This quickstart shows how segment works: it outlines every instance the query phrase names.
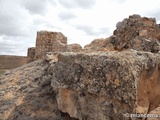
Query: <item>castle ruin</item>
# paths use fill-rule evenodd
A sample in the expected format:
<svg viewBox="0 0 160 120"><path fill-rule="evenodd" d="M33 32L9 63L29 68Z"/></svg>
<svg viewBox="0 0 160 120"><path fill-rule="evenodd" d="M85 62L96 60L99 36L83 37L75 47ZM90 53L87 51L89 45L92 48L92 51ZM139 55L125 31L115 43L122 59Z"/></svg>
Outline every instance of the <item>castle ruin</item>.
<svg viewBox="0 0 160 120"><path fill-rule="evenodd" d="M36 43L36 47L34 47L28 48L28 52L27 56L28 58L28 62L30 62L37 59L43 58L47 52L76 52L81 50L83 48L78 44L69 44L68 46L67 41L67 37L66 37L60 32L55 32L43 31L39 31L37 32Z"/></svg>

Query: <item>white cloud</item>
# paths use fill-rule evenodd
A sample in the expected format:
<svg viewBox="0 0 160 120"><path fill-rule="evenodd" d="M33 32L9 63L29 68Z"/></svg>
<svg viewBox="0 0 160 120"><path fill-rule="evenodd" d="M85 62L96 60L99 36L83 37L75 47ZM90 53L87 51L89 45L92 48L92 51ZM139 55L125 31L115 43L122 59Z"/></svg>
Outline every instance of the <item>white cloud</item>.
<svg viewBox="0 0 160 120"><path fill-rule="evenodd" d="M152 17L156 17L158 22L160 19L159 12L160 0L145 1L147 0L45 0L47 1L37 0L28 1L22 0L13 0L15 1L7 0L4 1L0 0L0 47L1 49L0 54L8 54L23 55L27 55L27 48L35 45L36 36L36 32L41 30L45 30L61 32L68 37L68 43L78 43L83 46L86 44L90 43L93 39L100 38L104 37L105 38L110 36L115 28L117 22L121 21L130 15L135 14L139 14L142 16Z"/></svg>
<svg viewBox="0 0 160 120"><path fill-rule="evenodd" d="M15 53L18 55L26 55L26 50L27 52L26 47L27 47L25 43L24 44L24 40L23 42L22 39L26 40L25 37L9 37L4 35L0 37L0 47L1 49L0 54L3 55L7 54L10 55L15 55Z"/></svg>
<svg viewBox="0 0 160 120"><path fill-rule="evenodd" d="M14 36L19 36L17 35L22 36L27 35L27 32L26 32L28 28L25 26L23 25L28 24L29 24L29 16L25 10L19 6L18 1L18 0L17 1L17 3L11 1L10 3L9 0L7 0L3 2L0 2L0 33L1 35Z"/></svg>
<svg viewBox="0 0 160 120"><path fill-rule="evenodd" d="M60 12L58 15L59 18L63 21L67 21L73 19L77 17L74 13L70 12Z"/></svg>
<svg viewBox="0 0 160 120"><path fill-rule="evenodd" d="M32 14L36 14L45 15L47 10L47 4L49 4L49 3L53 5L57 5L56 4L55 0L50 1L52 0L22 0L21 3L25 8L26 9Z"/></svg>

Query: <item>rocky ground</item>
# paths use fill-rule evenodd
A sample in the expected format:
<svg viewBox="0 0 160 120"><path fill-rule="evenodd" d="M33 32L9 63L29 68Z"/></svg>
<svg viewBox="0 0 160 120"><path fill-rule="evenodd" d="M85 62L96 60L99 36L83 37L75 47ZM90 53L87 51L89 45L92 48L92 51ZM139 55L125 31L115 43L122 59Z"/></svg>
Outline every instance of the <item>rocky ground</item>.
<svg viewBox="0 0 160 120"><path fill-rule="evenodd" d="M69 115L58 110L56 101L55 96L55 91L53 91L51 85L50 86L51 81L51 79L50 81L51 76L47 74L47 70L48 66L47 62L43 61L44 60L39 60L16 69L10 71L5 73L4 75L0 77L0 120L52 120L60 120L65 119L67 120L69 117Z"/></svg>
<svg viewBox="0 0 160 120"><path fill-rule="evenodd" d="M159 34L160 29L158 23L157 25L155 19L143 17L137 15L133 15L121 22L117 23L117 28L114 32L114 35L105 39L96 39L90 44L85 46L84 50L77 52L67 52L47 53L45 58L26 64L21 67L8 71L0 76L0 120L138 120L142 119L149 120L160 120L160 43ZM134 117L130 115L139 113L143 114L141 115L150 114L156 115L149 118L141 117Z"/></svg>

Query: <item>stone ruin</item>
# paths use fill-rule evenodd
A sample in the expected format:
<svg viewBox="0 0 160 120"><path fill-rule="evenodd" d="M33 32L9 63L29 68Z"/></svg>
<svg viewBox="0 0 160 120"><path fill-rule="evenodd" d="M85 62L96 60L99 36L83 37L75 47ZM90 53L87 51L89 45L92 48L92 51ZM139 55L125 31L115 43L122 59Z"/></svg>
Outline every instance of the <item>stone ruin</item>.
<svg viewBox="0 0 160 120"><path fill-rule="evenodd" d="M28 48L28 53L27 58L28 56L28 61L31 61L43 58L46 54L48 52L76 52L81 50L83 48L78 44L69 44L68 46L67 41L67 37L66 37L60 32L53 32L43 31L39 31L38 33L37 31L36 46L37 47Z"/></svg>
<svg viewBox="0 0 160 120"><path fill-rule="evenodd" d="M160 40L159 36L160 32L160 28L155 19L151 18L142 17L138 15L133 15L121 22L117 23L117 27L112 36L104 39L95 39L91 44L87 45L83 49L76 52L53 52L56 51L73 51L78 46L67 45L66 41L65 37L59 37L47 44L47 39L42 38L41 42L36 44L36 48L30 48L29 56L34 59L39 59L30 63L6 73L0 77L0 117L3 120L69 120L160 120L160 44ZM59 50L54 44L50 43L57 43L56 45L62 45ZM49 33L47 32L43 32L40 36ZM49 51L51 53L44 54ZM48 45L52 46L47 48ZM65 39L64 41L60 38Z"/></svg>
<svg viewBox="0 0 160 120"><path fill-rule="evenodd" d="M103 39L96 39L89 44L84 47L84 49L78 44L67 44L67 37L65 37L62 33L58 32L41 31L37 32L36 45L36 47L29 48L28 51L28 61L31 61L39 59L44 57L47 52L66 52L91 51L120 51L130 49L132 49L140 51L148 51L156 53L159 52L160 48L160 43L159 45L160 37L160 25L156 23L156 22L155 18L152 18L142 17L139 15L134 14L128 18L125 18L122 22L118 22L116 25L117 30L114 30L113 35L108 38Z"/></svg>

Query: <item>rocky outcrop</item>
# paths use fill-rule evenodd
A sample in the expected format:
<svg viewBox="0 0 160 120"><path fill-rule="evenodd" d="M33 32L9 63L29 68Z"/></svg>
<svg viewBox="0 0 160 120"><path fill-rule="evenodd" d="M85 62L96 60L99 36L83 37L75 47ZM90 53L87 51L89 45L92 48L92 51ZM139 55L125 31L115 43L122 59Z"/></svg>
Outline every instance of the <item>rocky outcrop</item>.
<svg viewBox="0 0 160 120"><path fill-rule="evenodd" d="M94 51L113 51L114 49L113 45L110 43L109 38L103 39L104 38L100 39L96 39L94 40L89 44L85 46L84 45L84 50L87 51L93 52Z"/></svg>
<svg viewBox="0 0 160 120"><path fill-rule="evenodd" d="M61 53L58 57L58 62L54 66L49 68L51 70L52 76L51 84L53 88L58 90L57 100L58 102L58 106L61 111L69 113L73 117L81 120L85 118L90 120L91 119L100 120L115 119L115 120L124 118L123 114L128 113L141 113L146 114L154 109L159 106L160 102L159 96L160 96L159 88L160 86L159 82L160 78L160 54L154 54L146 52L139 52L130 50L132 51L120 52L122 53L117 52L101 53L103 52L87 53Z"/></svg>
<svg viewBox="0 0 160 120"><path fill-rule="evenodd" d="M84 49L86 51L120 51L130 49L132 49L140 51L148 51L154 53L156 53L160 51L160 25L156 23L156 22L155 18L152 18L142 17L139 15L131 15L133 16L129 16L129 18L125 18L122 22L118 22L116 25L116 30L114 30L113 35L108 38L104 39L97 39L93 40L90 44L85 46Z"/></svg>
<svg viewBox="0 0 160 120"><path fill-rule="evenodd" d="M146 120L156 120L160 119L160 75L160 57L159 46L158 29L154 19L142 17L138 15L132 15L121 23L117 23L117 28L113 35L107 39L94 40L91 44L87 45L82 51L80 46L75 44L68 47L65 52L54 51L49 51L43 58L7 72L0 77L0 119L5 120L63 120L137 120L141 119ZM151 27L156 30L149 31ZM132 22L135 24L129 26ZM149 115L153 115L150 117L146 117ZM138 33L134 30L138 30ZM31 53L33 53L31 49Z"/></svg>
<svg viewBox="0 0 160 120"><path fill-rule="evenodd" d="M78 52L82 50L82 49L81 45L77 44L68 44L67 47L68 50L66 51L73 52Z"/></svg>
<svg viewBox="0 0 160 120"><path fill-rule="evenodd" d="M133 49L141 51L149 51L154 53L158 53L156 52L160 51L160 28L159 24L156 24L156 22L155 18L152 18L142 17L139 15L131 15L127 20L127 18L122 21L123 22L118 22L116 26L118 28L114 31L114 35L110 37L110 41L113 45L115 49L120 51L122 50L129 49Z"/></svg>

